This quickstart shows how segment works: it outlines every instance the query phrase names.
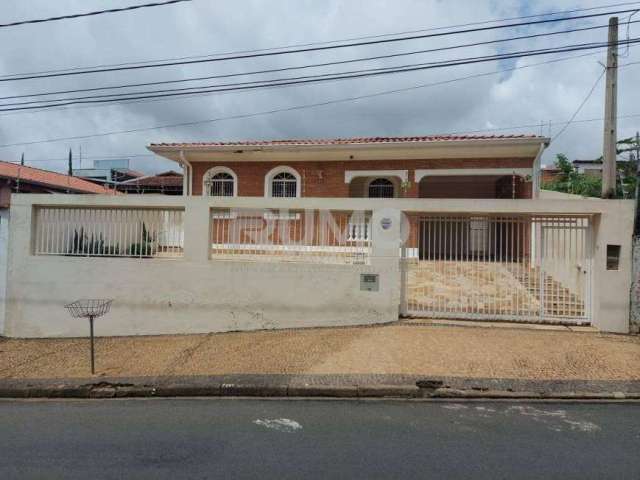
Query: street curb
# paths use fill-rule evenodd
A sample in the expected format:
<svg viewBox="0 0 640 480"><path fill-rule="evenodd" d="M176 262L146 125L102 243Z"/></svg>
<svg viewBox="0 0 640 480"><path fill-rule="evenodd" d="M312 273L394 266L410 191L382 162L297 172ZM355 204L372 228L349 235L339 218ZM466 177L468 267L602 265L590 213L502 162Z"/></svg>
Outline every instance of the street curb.
<svg viewBox="0 0 640 480"><path fill-rule="evenodd" d="M86 399L195 397L325 398L355 398L440 399L517 400L640 400L640 392L549 392L461 389L445 387L429 386L421 388L415 385L382 385L378 384L360 385L233 384L214 383L205 385L175 384L141 385L129 384L113 384L103 382L94 384L75 385L71 384L59 384L30 386L0 387L0 399L60 399L67 398Z"/></svg>

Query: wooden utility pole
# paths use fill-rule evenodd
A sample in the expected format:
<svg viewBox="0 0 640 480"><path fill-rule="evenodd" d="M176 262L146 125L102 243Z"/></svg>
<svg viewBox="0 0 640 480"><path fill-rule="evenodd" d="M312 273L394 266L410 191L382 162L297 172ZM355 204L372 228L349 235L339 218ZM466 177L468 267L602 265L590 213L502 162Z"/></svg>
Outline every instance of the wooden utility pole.
<svg viewBox="0 0 640 480"><path fill-rule="evenodd" d="M602 191L602 198L613 198L616 192L617 122L617 79L618 57L618 17L611 17L609 20L607 61L606 72L605 109L604 122L603 161Z"/></svg>

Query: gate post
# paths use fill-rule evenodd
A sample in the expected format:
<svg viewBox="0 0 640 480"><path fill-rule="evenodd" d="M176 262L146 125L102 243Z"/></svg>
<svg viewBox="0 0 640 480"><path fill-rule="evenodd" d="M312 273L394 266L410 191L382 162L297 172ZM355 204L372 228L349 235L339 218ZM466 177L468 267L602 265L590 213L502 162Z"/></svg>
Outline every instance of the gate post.
<svg viewBox="0 0 640 480"><path fill-rule="evenodd" d="M402 245L402 232L403 214L400 210L393 208L378 208L373 211L371 223L372 227L372 262L385 272L383 278L388 279L392 283L388 286L391 296L390 301L397 305L400 313L402 313L403 297L403 275L400 256Z"/></svg>
<svg viewBox="0 0 640 480"><path fill-rule="evenodd" d="M632 258L632 285L630 293L630 333L635 334L640 334L640 237L636 236L633 240L632 249L633 247Z"/></svg>
<svg viewBox="0 0 640 480"><path fill-rule="evenodd" d="M184 259L195 262L205 262L209 260L210 252L210 206L206 197L182 197L185 201L184 226Z"/></svg>

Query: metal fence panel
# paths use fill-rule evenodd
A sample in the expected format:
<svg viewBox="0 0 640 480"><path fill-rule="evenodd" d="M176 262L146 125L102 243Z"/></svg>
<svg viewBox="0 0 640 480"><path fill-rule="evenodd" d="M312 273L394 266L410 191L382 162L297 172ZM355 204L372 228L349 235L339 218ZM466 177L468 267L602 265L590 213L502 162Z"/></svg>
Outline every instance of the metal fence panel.
<svg viewBox="0 0 640 480"><path fill-rule="evenodd" d="M368 264L370 260L371 246L370 212L315 210L228 209L212 209L211 214L210 230L211 246L211 258L218 260L248 260L268 262L302 262L340 264Z"/></svg>
<svg viewBox="0 0 640 480"><path fill-rule="evenodd" d="M490 215L485 216L436 214L409 214L407 238L403 248L403 309L407 315L445 318L541 321L563 323L588 323L590 316L591 292L591 218L586 216Z"/></svg>
<svg viewBox="0 0 640 480"><path fill-rule="evenodd" d="M36 211L36 223L34 245L35 255L89 256L94 257L181 257L183 253L184 231L184 211L177 209L94 208L39 207Z"/></svg>

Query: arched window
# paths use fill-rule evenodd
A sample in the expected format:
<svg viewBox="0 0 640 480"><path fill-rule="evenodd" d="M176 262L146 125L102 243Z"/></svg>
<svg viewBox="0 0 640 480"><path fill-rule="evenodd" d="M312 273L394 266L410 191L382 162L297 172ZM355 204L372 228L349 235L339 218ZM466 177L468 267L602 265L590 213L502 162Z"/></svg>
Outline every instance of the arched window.
<svg viewBox="0 0 640 480"><path fill-rule="evenodd" d="M297 171L292 168L283 166L272 169L265 177L265 197L276 197L293 198L301 196L301 178Z"/></svg>
<svg viewBox="0 0 640 480"><path fill-rule="evenodd" d="M287 172L283 172L276 175L272 178L272 197L296 197L297 183L296 177Z"/></svg>
<svg viewBox="0 0 640 480"><path fill-rule="evenodd" d="M370 182L368 188L368 198L392 198L395 196L394 185L391 181L385 178L379 178Z"/></svg>
<svg viewBox="0 0 640 480"><path fill-rule="evenodd" d="M237 180L234 172L226 167L217 167L205 173L204 180L204 185L203 194L216 197L232 197L237 195Z"/></svg>

